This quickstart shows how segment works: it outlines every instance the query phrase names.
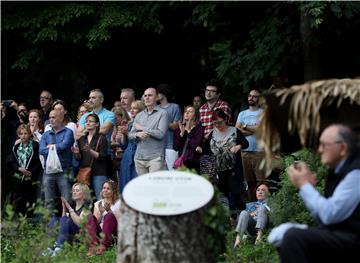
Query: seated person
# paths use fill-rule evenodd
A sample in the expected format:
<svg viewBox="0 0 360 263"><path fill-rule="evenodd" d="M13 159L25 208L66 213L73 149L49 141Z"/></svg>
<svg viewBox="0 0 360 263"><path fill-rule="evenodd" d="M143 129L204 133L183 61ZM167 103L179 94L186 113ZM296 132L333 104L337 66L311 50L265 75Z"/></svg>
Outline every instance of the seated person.
<svg viewBox="0 0 360 263"><path fill-rule="evenodd" d="M256 194L257 202L251 202L246 204L246 209L242 211L239 216L237 225L235 230L237 233L235 242L234 247L240 246L241 238L243 234L247 231L252 234L256 232L257 237L256 238L255 245L261 242L262 235L265 228L267 224L268 218L267 212L270 210L267 204L267 198L269 191L269 186L265 183L259 183L256 189Z"/></svg>
<svg viewBox="0 0 360 263"><path fill-rule="evenodd" d="M48 252L50 252L52 257L56 255L61 249L65 241L71 242L74 236L79 232L81 224L86 222L88 217L91 215L91 196L89 187L85 184L81 183L75 183L72 188L72 197L73 201L70 206L68 201L63 197L61 197L62 203L62 216L60 219L60 226L58 236L56 242L56 246L53 251L52 248L48 248Z"/></svg>
<svg viewBox="0 0 360 263"><path fill-rule="evenodd" d="M318 151L321 157L321 162L329 168L329 172L325 180L324 196L315 188L316 180L316 174L311 171L307 164L301 161L289 167L287 171L291 183L299 190L299 194L313 218L320 224L316 227L289 223L281 224L272 230L268 238L269 242L277 246L281 262L351 262L359 256L360 238L360 152L357 135L350 127L342 124L333 124L324 129L319 140Z"/></svg>
<svg viewBox="0 0 360 263"><path fill-rule="evenodd" d="M117 183L111 180L107 180L103 183L101 193L101 200L95 202L94 207L93 216L89 218L87 226L87 230L90 237L90 246L88 251L87 256L100 255L104 253L114 242L114 238L117 234L117 220L115 216L115 211L119 208L120 202L118 201L119 197ZM99 244L101 244L98 248L99 238L98 237L102 231L103 237Z"/></svg>

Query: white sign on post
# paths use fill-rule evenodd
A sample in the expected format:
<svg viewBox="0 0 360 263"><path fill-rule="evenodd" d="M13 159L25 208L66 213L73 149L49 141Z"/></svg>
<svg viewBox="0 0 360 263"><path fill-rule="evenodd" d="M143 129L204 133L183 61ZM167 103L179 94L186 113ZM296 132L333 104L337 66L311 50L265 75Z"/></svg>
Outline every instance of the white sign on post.
<svg viewBox="0 0 360 263"><path fill-rule="evenodd" d="M214 194L214 189L211 183L201 176L187 172L172 170L174 171L161 171L138 176L127 184L123 191L123 198L127 205L136 210L147 214L165 216L177 215L187 213L199 209L208 203L212 198Z"/></svg>

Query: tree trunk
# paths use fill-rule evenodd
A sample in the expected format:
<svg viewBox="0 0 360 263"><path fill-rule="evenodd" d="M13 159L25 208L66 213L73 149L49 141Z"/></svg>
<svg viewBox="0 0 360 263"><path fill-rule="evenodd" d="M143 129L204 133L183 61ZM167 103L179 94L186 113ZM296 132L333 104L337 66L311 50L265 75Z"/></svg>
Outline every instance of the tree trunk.
<svg viewBox="0 0 360 263"><path fill-rule="evenodd" d="M319 52L318 47L314 44L315 34L310 25L310 17L305 14L303 11L300 16L300 31L302 48L302 52L304 72L304 82L312 80L317 80L322 79L322 76L320 63Z"/></svg>
<svg viewBox="0 0 360 263"><path fill-rule="evenodd" d="M207 206L193 212L181 215L173 216L157 216L145 214L134 210L126 205L123 200L118 226L118 250L117 263L148 263L152 262L161 263L181 262L208 263L214 262L211 252L208 248L207 236L208 237L206 226L202 223L206 212Z"/></svg>

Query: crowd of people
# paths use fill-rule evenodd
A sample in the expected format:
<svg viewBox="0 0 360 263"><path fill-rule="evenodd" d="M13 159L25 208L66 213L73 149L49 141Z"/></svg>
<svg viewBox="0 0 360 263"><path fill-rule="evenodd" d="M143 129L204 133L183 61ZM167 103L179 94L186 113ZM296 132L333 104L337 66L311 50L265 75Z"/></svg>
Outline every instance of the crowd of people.
<svg viewBox="0 0 360 263"><path fill-rule="evenodd" d="M23 190L10 193L10 203L14 205L16 212L26 214L28 206L37 201L43 201L51 216L49 228L60 223L60 229L54 246L48 248L47 255L55 256L65 241L71 242L74 236L79 230L83 221L90 238L88 256L100 255L114 243L117 229L116 211L121 206L120 197L127 183L138 176L157 171L175 169L182 165L200 174L205 173L209 176L210 181L217 186L231 212L231 216L237 233L234 246L240 246L242 237L247 233L256 235L256 244L261 242L268 220L269 207L267 201L269 190L264 172L259 167L264 156L255 136L262 111L260 89L251 89L248 95L248 108L239 112L238 116L233 116L228 103L220 98L222 93L221 86L217 80L210 80L205 85L204 96L196 95L190 103L183 108L174 103L170 86L165 84L147 88L137 101L134 90L128 88L121 90L120 100L115 102L111 111L104 107L104 95L100 89L91 90L88 99L79 105L76 120L72 121L65 101L57 99L48 91L42 91L39 99L40 109L27 109L25 104L18 104L14 101L1 103L2 121L2 142L8 168L13 176L2 180L12 180L18 188ZM305 189L303 195L316 196L308 182L312 182L307 167L303 163L299 170L291 166L288 171L295 185ZM358 225L360 197L357 192L356 200L345 216L337 216L334 222L339 223L353 217L351 229L360 230ZM337 185L342 186L342 180L334 180L329 187L325 200L330 199L337 194ZM78 180L77 173L84 168L91 168L89 183ZM292 257L287 251L299 248L299 244L290 245L290 241L286 243L287 249L281 249L281 257ZM308 201L312 213L325 213L326 220L331 216L328 212L320 211ZM340 156L341 163L354 153L347 152ZM299 233L288 230L294 235L286 234L284 238L288 240ZM348 146L346 139L337 139L335 144L343 143ZM306 178L299 183L300 169ZM351 165L357 176L360 167ZM325 155L326 150L323 142L320 154ZM343 188L340 199L347 196ZM352 170L346 170L342 176L346 179L346 173ZM340 165L331 163L330 167ZM104 238L99 240L100 232Z"/></svg>

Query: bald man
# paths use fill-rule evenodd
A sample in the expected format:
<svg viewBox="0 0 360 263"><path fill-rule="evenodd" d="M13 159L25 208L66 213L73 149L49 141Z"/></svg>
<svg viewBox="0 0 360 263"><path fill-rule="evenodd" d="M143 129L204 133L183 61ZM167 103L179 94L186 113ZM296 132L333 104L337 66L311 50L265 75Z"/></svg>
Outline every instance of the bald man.
<svg viewBox="0 0 360 263"><path fill-rule="evenodd" d="M58 110L52 110L49 114L49 121L51 125L51 130L46 131L41 138L39 151L42 156L44 156L45 162L45 167L43 177L43 184L45 196L45 205L54 216L54 210L56 207L57 201L59 201L59 196L56 197L57 189L64 198L70 201L71 195L71 179L73 178L72 161L72 156L71 147L74 142L73 131L63 125L64 113ZM48 165L47 160L50 148L54 147L54 145L60 161L63 172L49 173L47 167Z"/></svg>

